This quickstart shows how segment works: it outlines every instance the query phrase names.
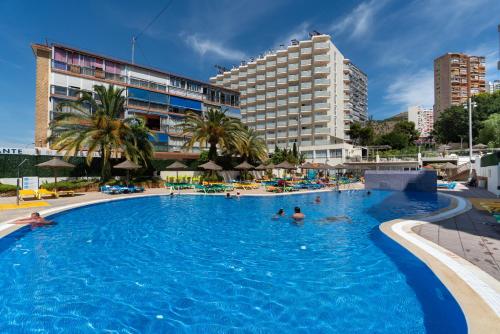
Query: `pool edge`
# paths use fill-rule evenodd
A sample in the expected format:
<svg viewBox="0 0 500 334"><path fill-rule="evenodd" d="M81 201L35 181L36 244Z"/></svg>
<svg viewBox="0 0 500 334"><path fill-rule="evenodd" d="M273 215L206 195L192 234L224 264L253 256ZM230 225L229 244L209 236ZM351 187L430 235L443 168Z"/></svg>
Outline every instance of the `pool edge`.
<svg viewBox="0 0 500 334"><path fill-rule="evenodd" d="M405 248L427 265L439 279L449 290L460 306L465 316L468 328L468 333L497 333L500 326L500 282L476 266L461 257L446 249L420 236L412 231L413 227L450 218L467 211L471 208L470 202L462 198L447 194L440 194L452 198L451 205L424 217L412 218L400 218L385 222L379 225L380 230L393 240Z"/></svg>

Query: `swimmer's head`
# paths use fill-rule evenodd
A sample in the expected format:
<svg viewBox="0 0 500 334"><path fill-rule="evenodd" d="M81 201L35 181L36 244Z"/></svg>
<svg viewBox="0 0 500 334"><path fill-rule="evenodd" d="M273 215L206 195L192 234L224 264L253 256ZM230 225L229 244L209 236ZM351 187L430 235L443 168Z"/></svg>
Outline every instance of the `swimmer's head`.
<svg viewBox="0 0 500 334"><path fill-rule="evenodd" d="M39 218L40 216L41 215L37 212L33 212L31 215L31 218Z"/></svg>
<svg viewBox="0 0 500 334"><path fill-rule="evenodd" d="M295 213L300 213L301 211L300 207L295 207L294 210Z"/></svg>

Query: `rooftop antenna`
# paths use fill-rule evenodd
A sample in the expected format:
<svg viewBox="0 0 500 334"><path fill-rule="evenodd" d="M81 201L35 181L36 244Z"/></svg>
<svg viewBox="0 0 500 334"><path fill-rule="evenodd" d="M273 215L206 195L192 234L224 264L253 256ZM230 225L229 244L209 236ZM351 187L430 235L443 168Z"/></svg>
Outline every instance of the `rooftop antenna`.
<svg viewBox="0 0 500 334"><path fill-rule="evenodd" d="M217 70L218 74L222 74L227 71L229 70L225 67L220 65L215 64L217 65L214 65L214 66L218 71Z"/></svg>
<svg viewBox="0 0 500 334"><path fill-rule="evenodd" d="M299 43L300 42L296 39L292 39L291 41L291 45L298 45Z"/></svg>
<svg viewBox="0 0 500 334"><path fill-rule="evenodd" d="M148 29L149 29L152 24L166 11L173 1L174 0L170 0L157 14L138 34L132 37L132 50L131 61L133 65L135 62L135 45L137 41L138 38Z"/></svg>

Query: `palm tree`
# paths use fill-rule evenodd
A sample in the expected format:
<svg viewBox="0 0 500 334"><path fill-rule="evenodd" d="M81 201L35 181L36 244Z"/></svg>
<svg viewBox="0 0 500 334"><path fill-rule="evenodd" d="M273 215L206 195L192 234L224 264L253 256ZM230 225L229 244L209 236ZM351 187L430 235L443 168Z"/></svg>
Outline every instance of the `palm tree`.
<svg viewBox="0 0 500 334"><path fill-rule="evenodd" d="M268 158L268 154L266 145L263 139L258 136L255 130L244 127L242 130L242 136L240 141L236 142L234 149L244 160L248 159L254 161L266 161Z"/></svg>
<svg viewBox="0 0 500 334"><path fill-rule="evenodd" d="M217 157L217 146L222 150L226 150L232 147L236 147L236 144L242 141L243 137L242 127L240 121L226 116L225 111L215 109L209 109L205 115L201 115L191 112L186 115L184 122L181 126L183 130L183 135L190 137L183 147L191 150L197 142L201 147L209 145L209 149L208 156L209 160L215 160Z"/></svg>
<svg viewBox="0 0 500 334"><path fill-rule="evenodd" d="M148 137L152 135L150 130L146 127L142 119L135 117L129 117L123 120L125 98L122 93L124 89L111 86L107 88L101 85L95 85L94 89L96 97L89 91L80 91L78 101L61 102L56 109L63 112L56 115L50 125L52 133L49 139L59 151L66 151L65 157L69 157L83 150L87 150L87 165L93 160L94 153L99 153L101 158L101 177L105 180L111 175L110 157L123 153L128 160L147 164L153 153L153 147ZM69 108L68 112L61 110Z"/></svg>

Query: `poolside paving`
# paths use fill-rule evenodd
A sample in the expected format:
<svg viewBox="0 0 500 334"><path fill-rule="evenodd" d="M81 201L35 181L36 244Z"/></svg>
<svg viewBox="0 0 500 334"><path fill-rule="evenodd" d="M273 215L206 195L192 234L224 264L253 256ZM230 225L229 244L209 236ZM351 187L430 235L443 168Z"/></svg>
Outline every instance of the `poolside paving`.
<svg viewBox="0 0 500 334"><path fill-rule="evenodd" d="M431 241L449 250L467 260L480 268L495 278L500 281L500 224L498 224L493 216L486 211L479 210L474 207L472 209L455 217L447 219L442 221L424 224L414 227L413 231L426 239ZM457 190L453 191L441 191L449 194L466 198L486 198L495 199L494 195L483 189L479 188L470 188L460 184Z"/></svg>

